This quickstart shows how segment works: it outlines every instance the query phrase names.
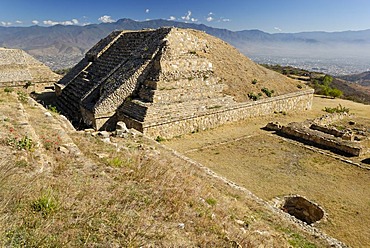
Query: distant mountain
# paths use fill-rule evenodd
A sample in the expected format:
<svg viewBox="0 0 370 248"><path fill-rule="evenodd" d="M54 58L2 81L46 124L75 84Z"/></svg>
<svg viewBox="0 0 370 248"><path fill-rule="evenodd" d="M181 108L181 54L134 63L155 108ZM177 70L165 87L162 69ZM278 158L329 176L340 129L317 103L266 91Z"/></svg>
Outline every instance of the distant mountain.
<svg viewBox="0 0 370 248"><path fill-rule="evenodd" d="M267 56L303 58L334 58L338 56L345 58L349 57L369 61L370 55L370 30L358 31L332 32L334 33L324 32L283 33L271 34L258 30L247 30L234 32L226 29L213 28L202 24L187 23L164 20L163 19L138 22L130 19L121 19L116 22L108 23L95 24L84 26L69 26L57 25L49 27L34 26L28 27L0 27L0 46L11 48L20 48L25 50L45 63L55 69L73 66L77 62L81 59L85 52L100 40L114 30L139 30L145 28L157 28L165 26L173 26L183 28L190 28L200 30L222 39L238 48L240 51L250 57L258 57L263 58Z"/></svg>
<svg viewBox="0 0 370 248"><path fill-rule="evenodd" d="M354 83L361 84L359 85L370 87L370 71L367 71L362 73L349 75L341 76L340 78Z"/></svg>

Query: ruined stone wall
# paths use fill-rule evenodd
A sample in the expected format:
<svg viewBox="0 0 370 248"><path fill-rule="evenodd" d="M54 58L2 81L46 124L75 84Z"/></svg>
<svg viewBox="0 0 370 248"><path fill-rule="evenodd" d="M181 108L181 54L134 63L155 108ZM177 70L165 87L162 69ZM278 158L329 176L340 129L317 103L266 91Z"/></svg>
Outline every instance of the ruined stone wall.
<svg viewBox="0 0 370 248"><path fill-rule="evenodd" d="M339 138L333 137L335 136L330 137L331 135L314 130L309 129L301 127L297 127L288 125L282 127L281 132L286 135L320 146L354 156L361 156L365 152L363 148L359 145Z"/></svg>
<svg viewBox="0 0 370 248"><path fill-rule="evenodd" d="M185 133L189 133L216 127L229 122L237 121L253 117L271 114L282 111L298 111L311 109L313 97L313 90L308 90L292 93L276 97L263 99L258 101L241 103L225 106L219 108L209 109L201 114L195 115L179 116L176 120L175 118L159 121L161 122L145 122L142 126L142 132L150 137L155 138L158 136L165 138L171 138ZM134 120L130 120L132 123ZM135 124L137 127L138 123Z"/></svg>
<svg viewBox="0 0 370 248"><path fill-rule="evenodd" d="M15 49L0 49L0 83L13 82L23 82L32 80L31 74L27 69L21 50Z"/></svg>
<svg viewBox="0 0 370 248"><path fill-rule="evenodd" d="M37 83L54 82L58 80L60 76L51 71L49 68L23 51L19 49L8 49L0 48L0 86L15 86L24 85L24 83L29 81L33 83Z"/></svg>

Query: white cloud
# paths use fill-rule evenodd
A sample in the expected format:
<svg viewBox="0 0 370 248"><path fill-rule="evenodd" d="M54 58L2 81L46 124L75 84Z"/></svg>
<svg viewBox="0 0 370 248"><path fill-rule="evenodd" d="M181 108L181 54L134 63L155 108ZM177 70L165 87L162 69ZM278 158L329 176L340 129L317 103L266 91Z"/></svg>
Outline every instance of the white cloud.
<svg viewBox="0 0 370 248"><path fill-rule="evenodd" d="M214 20L215 19L211 16L209 16L205 19L209 22L210 22Z"/></svg>
<svg viewBox="0 0 370 248"><path fill-rule="evenodd" d="M13 24L11 22L7 22L1 21L0 24L3 26L9 26Z"/></svg>
<svg viewBox="0 0 370 248"><path fill-rule="evenodd" d="M192 12L190 11L189 10L186 16L183 16L181 17L182 19L187 21L190 20L190 19Z"/></svg>
<svg viewBox="0 0 370 248"><path fill-rule="evenodd" d="M195 18L193 18L191 17L192 13L190 10L187 12L187 15L181 17L183 21L184 20L187 21L192 20L190 21L195 22L199 20Z"/></svg>
<svg viewBox="0 0 370 248"><path fill-rule="evenodd" d="M60 23L58 22L57 22L49 20L45 20L44 22L43 20L43 24L48 25L56 25Z"/></svg>
<svg viewBox="0 0 370 248"><path fill-rule="evenodd" d="M145 13L149 13L150 11L151 10L147 9L146 8Z"/></svg>
<svg viewBox="0 0 370 248"><path fill-rule="evenodd" d="M15 23L18 24L22 24L23 22L19 20L16 20Z"/></svg>
<svg viewBox="0 0 370 248"><path fill-rule="evenodd" d="M221 21L224 22L230 22L231 20L227 18L222 18Z"/></svg>
<svg viewBox="0 0 370 248"><path fill-rule="evenodd" d="M60 24L61 25L75 25L79 24L79 21L77 19L74 19L65 21L60 21L44 20L43 23L45 25L49 25L51 26ZM38 22L39 21L34 21L31 23L37 24Z"/></svg>
<svg viewBox="0 0 370 248"><path fill-rule="evenodd" d="M111 23L116 21L110 17L112 16L105 15L103 16L101 16L98 20L104 23Z"/></svg>
<svg viewBox="0 0 370 248"><path fill-rule="evenodd" d="M208 16L214 15L213 14L213 12L209 12Z"/></svg>
<svg viewBox="0 0 370 248"><path fill-rule="evenodd" d="M274 29L280 32L283 32L281 31L283 30L278 27L274 27Z"/></svg>
<svg viewBox="0 0 370 248"><path fill-rule="evenodd" d="M40 21L34 20L33 19L32 24L33 24L37 25L39 22Z"/></svg>
<svg viewBox="0 0 370 248"><path fill-rule="evenodd" d="M174 21L175 19L176 21L176 17L174 16L170 16L168 20Z"/></svg>

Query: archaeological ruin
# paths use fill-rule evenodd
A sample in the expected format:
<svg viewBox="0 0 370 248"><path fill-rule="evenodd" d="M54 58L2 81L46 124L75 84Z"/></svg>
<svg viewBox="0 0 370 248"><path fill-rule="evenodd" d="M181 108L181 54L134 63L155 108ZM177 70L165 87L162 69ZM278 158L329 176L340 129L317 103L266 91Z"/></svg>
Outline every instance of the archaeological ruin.
<svg viewBox="0 0 370 248"><path fill-rule="evenodd" d="M38 84L49 83L47 84L53 83L59 80L60 76L53 72L46 66L42 63L31 56L24 51L19 49L14 49L0 48L0 86L3 87L18 86L22 86L28 83Z"/></svg>
<svg viewBox="0 0 370 248"><path fill-rule="evenodd" d="M334 122L349 116L349 115L345 113L343 114L330 114L311 120L307 120L303 122L293 122L284 126L276 122L269 122L264 128L265 130L274 131L279 135L293 139L302 142L302 143L311 145L338 153L347 156L355 156L359 157L369 153L370 152L365 143L367 143L370 135L366 128L362 130L347 128L343 130L339 130L336 128L329 125Z"/></svg>
<svg viewBox="0 0 370 248"><path fill-rule="evenodd" d="M56 84L57 102L58 109L77 126L89 126L99 130L108 130L113 128L118 121L124 121L128 128L134 128L153 138L159 137L168 138L183 134L216 127L229 122L279 112L311 109L313 90L298 82L264 68L256 64L225 42L200 31L167 27L154 30L128 31L114 31L88 51L83 59L63 78Z"/></svg>

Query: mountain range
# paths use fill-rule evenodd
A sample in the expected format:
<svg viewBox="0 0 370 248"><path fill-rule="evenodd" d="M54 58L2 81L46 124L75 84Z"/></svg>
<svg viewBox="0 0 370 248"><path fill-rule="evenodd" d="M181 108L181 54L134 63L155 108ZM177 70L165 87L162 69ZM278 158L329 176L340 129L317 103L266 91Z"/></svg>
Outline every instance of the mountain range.
<svg viewBox="0 0 370 248"><path fill-rule="evenodd" d="M36 26L24 27L0 27L0 47L15 48L21 48L42 61L54 69L71 67L82 58L87 50L114 30L138 30L146 28L157 28L165 26L171 26L201 30L207 33L222 39L236 47L243 53L253 59L266 60L273 58L281 58L330 60L353 61L353 63L366 64L370 59L370 29L361 31L327 32L276 33L272 34L257 30L229 31L231 30L210 27L203 24L188 23L165 20L136 21L129 19L121 19L116 22L110 23L93 24L84 26L69 26L57 25L49 27Z"/></svg>

